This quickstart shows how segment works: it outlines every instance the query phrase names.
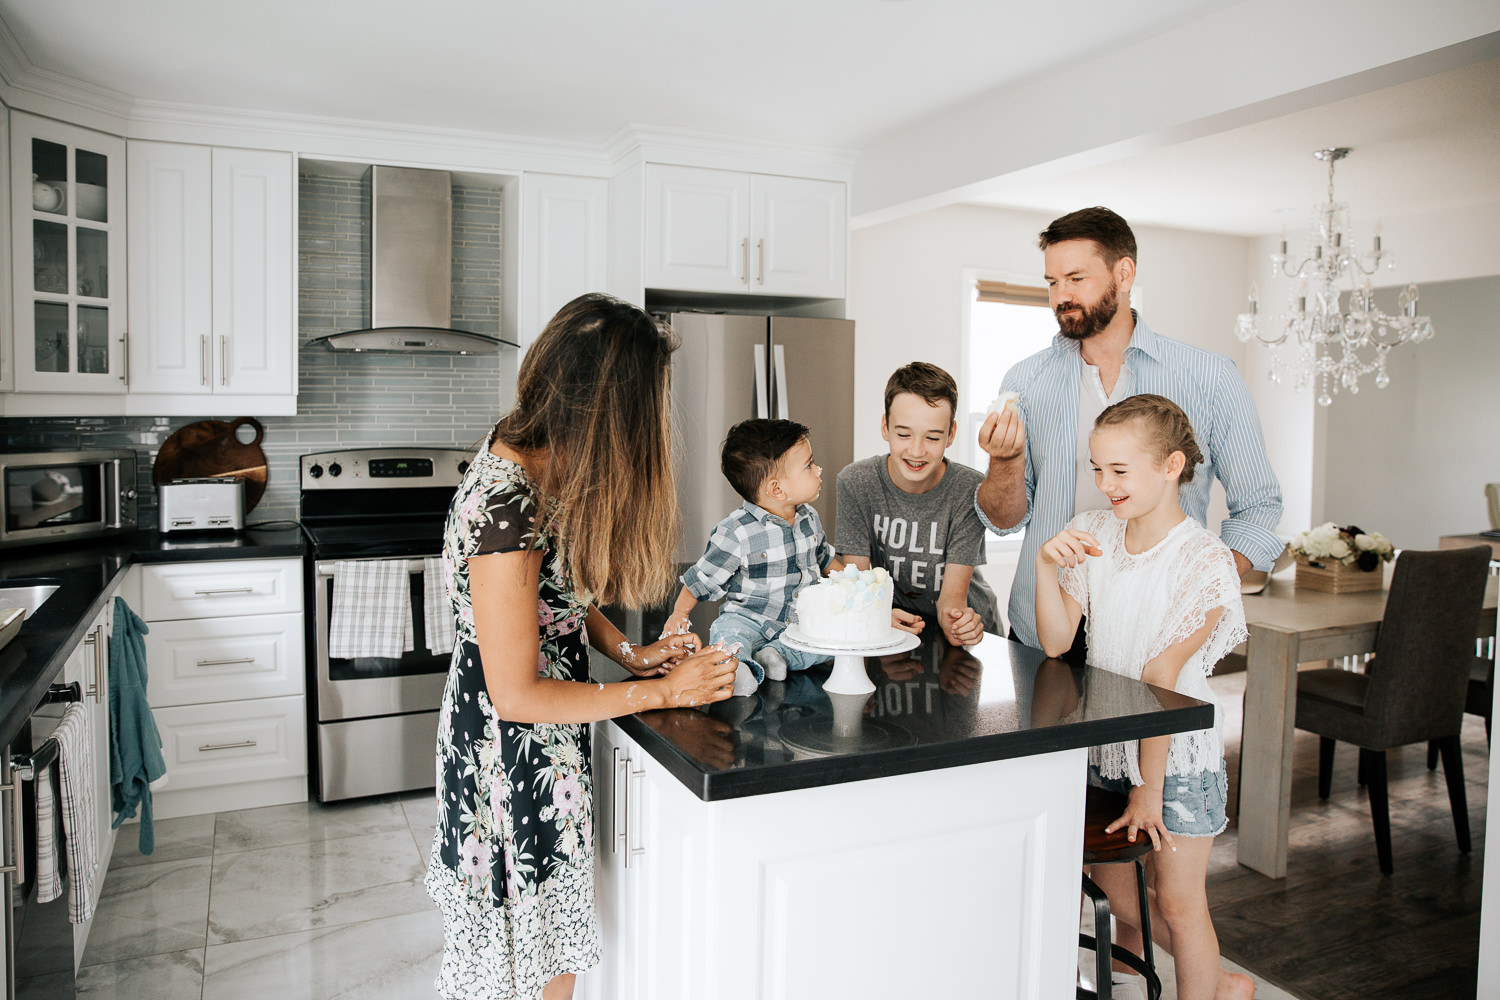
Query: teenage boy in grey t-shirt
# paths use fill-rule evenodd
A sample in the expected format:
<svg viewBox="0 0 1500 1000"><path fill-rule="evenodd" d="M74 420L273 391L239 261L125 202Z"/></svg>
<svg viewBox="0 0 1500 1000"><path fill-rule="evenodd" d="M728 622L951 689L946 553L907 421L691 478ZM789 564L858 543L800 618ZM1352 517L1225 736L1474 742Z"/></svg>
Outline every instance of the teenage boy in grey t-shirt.
<svg viewBox="0 0 1500 1000"><path fill-rule="evenodd" d="M985 631L1001 635L1003 627L994 594L974 568L984 562L985 531L971 500L984 475L943 457L956 432L957 387L950 374L933 365L916 361L897 370L887 382L881 430L890 452L850 464L837 475L837 525L835 548L844 561L862 568L884 566L894 579L895 622L909 631L920 632L924 617L937 621L950 642L965 645L977 643Z"/></svg>

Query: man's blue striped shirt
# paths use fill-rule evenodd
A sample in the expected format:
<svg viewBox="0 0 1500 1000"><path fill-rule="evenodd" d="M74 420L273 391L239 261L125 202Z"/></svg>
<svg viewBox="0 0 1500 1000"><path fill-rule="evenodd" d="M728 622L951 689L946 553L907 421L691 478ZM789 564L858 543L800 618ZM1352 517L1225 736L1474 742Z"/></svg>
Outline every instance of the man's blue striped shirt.
<svg viewBox="0 0 1500 1000"><path fill-rule="evenodd" d="M1154 393L1171 399L1186 411L1205 460L1178 495L1183 510L1205 527L1212 480L1217 477L1224 486L1229 514L1219 530L1224 543L1250 560L1257 569L1269 569L1285 543L1275 534L1282 512L1281 488L1269 462L1253 397L1232 361L1226 356L1154 333L1138 315L1123 364L1132 372L1134 393ZM1027 529L1009 600L1009 618L1019 640L1038 646L1035 624L1035 557L1040 546L1064 528L1073 515L1077 468L1078 415L1082 365L1079 343L1058 335L1049 347L1015 365L1004 375L1001 389L1017 392L1026 435L1025 483L1028 513L1018 525L998 530L975 501L982 522L1000 536Z"/></svg>

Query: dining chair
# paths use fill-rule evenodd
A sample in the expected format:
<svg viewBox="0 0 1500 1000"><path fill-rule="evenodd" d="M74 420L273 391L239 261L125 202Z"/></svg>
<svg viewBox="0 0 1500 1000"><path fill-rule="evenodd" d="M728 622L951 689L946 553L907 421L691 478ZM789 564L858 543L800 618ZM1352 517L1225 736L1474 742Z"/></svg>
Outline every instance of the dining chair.
<svg viewBox="0 0 1500 1000"><path fill-rule="evenodd" d="M1386 750L1406 744L1435 741L1440 750L1460 851L1470 852L1470 836L1459 739L1474 648L1474 630L1483 602L1490 552L1488 546L1434 551L1404 550L1397 559L1373 656L1363 674L1337 669L1316 669L1297 674L1295 727L1320 736L1319 797L1329 798L1336 740L1360 747L1360 771L1368 789L1380 869L1385 875L1393 872L1387 789Z"/></svg>

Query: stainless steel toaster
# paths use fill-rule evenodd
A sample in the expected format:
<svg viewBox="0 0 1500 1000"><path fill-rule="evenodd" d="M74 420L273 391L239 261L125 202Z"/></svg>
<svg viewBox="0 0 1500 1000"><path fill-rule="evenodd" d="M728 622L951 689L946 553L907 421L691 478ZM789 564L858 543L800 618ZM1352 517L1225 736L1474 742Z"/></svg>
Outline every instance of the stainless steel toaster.
<svg viewBox="0 0 1500 1000"><path fill-rule="evenodd" d="M163 533L189 531L238 531L244 528L244 479L230 477L173 480L158 487L159 509L159 530Z"/></svg>

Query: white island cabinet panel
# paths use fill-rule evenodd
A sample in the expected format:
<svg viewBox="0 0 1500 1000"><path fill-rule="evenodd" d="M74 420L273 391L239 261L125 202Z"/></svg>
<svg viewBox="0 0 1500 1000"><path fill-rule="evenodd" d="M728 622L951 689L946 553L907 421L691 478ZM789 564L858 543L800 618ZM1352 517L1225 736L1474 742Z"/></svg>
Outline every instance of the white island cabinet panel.
<svg viewBox="0 0 1500 1000"><path fill-rule="evenodd" d="M962 996L1045 998L1071 995L1075 965L1086 748L715 802L702 802L611 722L596 726L595 765L598 903L606 950L603 964L582 979L582 997L714 997L720 1000L810 1000L835 996L881 997ZM879 941L899 941L899 955L879 948Z"/></svg>

